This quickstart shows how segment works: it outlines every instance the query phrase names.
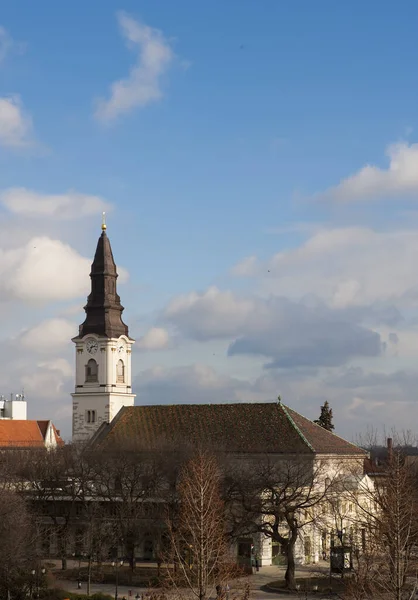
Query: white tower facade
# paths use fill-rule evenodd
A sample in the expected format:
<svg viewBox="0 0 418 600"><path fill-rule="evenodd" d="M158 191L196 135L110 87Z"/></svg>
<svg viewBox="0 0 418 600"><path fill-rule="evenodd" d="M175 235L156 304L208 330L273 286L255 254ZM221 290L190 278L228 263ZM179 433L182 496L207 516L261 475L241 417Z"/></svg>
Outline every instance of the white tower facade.
<svg viewBox="0 0 418 600"><path fill-rule="evenodd" d="M75 391L72 395L73 401L73 442L87 442L102 424L111 422L123 406L133 406L135 397L132 391L131 358L132 347L134 340L129 337L128 328L122 320L122 307L116 289L117 272L109 240L106 234L106 226L102 225L102 234L99 239L91 271L92 290L85 305L86 319L79 329L79 335L71 340L75 343L76 357L76 372Z"/></svg>

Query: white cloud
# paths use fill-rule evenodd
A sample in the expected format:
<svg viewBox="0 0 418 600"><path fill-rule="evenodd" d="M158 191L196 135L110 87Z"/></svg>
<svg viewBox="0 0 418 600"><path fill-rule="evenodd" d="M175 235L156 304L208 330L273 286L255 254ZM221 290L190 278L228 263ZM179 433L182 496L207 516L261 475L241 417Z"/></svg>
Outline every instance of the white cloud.
<svg viewBox="0 0 418 600"><path fill-rule="evenodd" d="M0 297L7 299L16 299L31 302L43 302L72 299L86 294L89 287L89 273L91 261L79 255L74 249L60 241L51 239L47 237L39 237L30 239L25 246L14 249L0 249L0 277L2 284L0 291Z"/></svg>
<svg viewBox="0 0 418 600"><path fill-rule="evenodd" d="M71 321L61 318L52 318L44 321L29 329L22 334L20 338L21 344L27 349L36 353L43 353L52 354L60 349L65 348L69 345L71 338L77 334L77 329Z"/></svg>
<svg viewBox="0 0 418 600"><path fill-rule="evenodd" d="M271 297L267 299L253 297L249 299L236 296L230 291L223 292L215 288L211 288L201 295L194 292L172 301L166 310L163 317L188 337L202 341L213 339L233 339L228 350L229 355L250 355L267 357L271 361L265 366L283 368L333 366L343 364L355 357L375 357L380 355L383 348L379 334L361 324L361 315L347 313L343 311L330 308L319 301L312 306L306 303L291 301L282 297Z"/></svg>
<svg viewBox="0 0 418 600"><path fill-rule="evenodd" d="M11 97L0 97L0 146L12 147L16 148L28 146L31 142L32 123L30 118L24 111L19 96L13 96Z"/></svg>
<svg viewBox="0 0 418 600"><path fill-rule="evenodd" d="M303 244L297 248L280 252L265 262L246 259L234 268L234 274L259 277L261 288L264 294L278 294L293 298L302 298L308 294L313 294L325 301L331 306L338 308L366 305L378 302L415 302L418 298L418 272L415 259L418 252L418 231L412 230L376 231L366 227L350 227L323 229L315 233Z"/></svg>
<svg viewBox="0 0 418 600"><path fill-rule="evenodd" d="M13 41L11 37L7 31L4 27L0 26L0 64L4 60L13 46Z"/></svg>
<svg viewBox="0 0 418 600"><path fill-rule="evenodd" d="M166 368L157 366L142 372L135 380L134 384L144 404L183 404L235 402L245 401L243 397L252 388L251 383L217 373L214 369L202 364L196 364L175 368Z"/></svg>
<svg viewBox="0 0 418 600"><path fill-rule="evenodd" d="M174 54L168 42L160 31L135 20L125 13L119 12L118 19L120 28L128 46L138 50L138 58L136 63L131 69L128 77L114 82L111 86L111 91L109 100L100 99L95 115L99 120L107 122L138 107L143 107L162 98L161 78L173 60Z"/></svg>
<svg viewBox="0 0 418 600"><path fill-rule="evenodd" d="M55 371L59 373L64 377L74 377L75 375L74 370L72 366L69 361L63 358L56 358L54 359L38 363L38 367L44 369L51 371ZM68 345L68 338L67 340L66 340Z"/></svg>
<svg viewBox="0 0 418 600"><path fill-rule="evenodd" d="M4 27L0 25L0 64L12 53L16 53L20 54L24 52L27 44L15 41Z"/></svg>
<svg viewBox="0 0 418 600"><path fill-rule="evenodd" d="M97 214L110 209L110 205L98 196L84 194L73 191L70 191L64 194L45 194L33 191L26 188L19 188L15 187L6 189L0 192L0 202L11 212L20 216L35 217L45 217L58 219L62 220L79 218L92 215Z"/></svg>
<svg viewBox="0 0 418 600"><path fill-rule="evenodd" d="M39 369L30 373L24 373L21 377L21 384L25 391L25 394L28 399L41 397L43 401L43 406L38 406L36 410L37 414L37 418L45 418L53 419L52 411L50 406L44 406L49 401L54 401L63 396L63 389L66 382L61 372L56 370L44 369ZM40 414L42 410L43 414ZM48 412L50 416L48 418Z"/></svg>
<svg viewBox="0 0 418 600"><path fill-rule="evenodd" d="M231 291L222 291L214 286L201 294L194 292L177 297L170 302L164 313L164 318L175 323L187 334L191 334L195 339L224 338L236 334L254 311L254 301L250 299L242 299L235 297Z"/></svg>
<svg viewBox="0 0 418 600"><path fill-rule="evenodd" d="M245 258L237 264L231 269L231 273L233 276L242 277L251 276L256 273L259 267L259 262L256 256L250 256Z"/></svg>
<svg viewBox="0 0 418 600"><path fill-rule="evenodd" d="M388 146L386 154L389 158L389 165L386 170L373 165L367 165L352 175L343 180L336 186L316 195L319 200L328 200L340 203L346 203L358 201L392 197L409 196L418 196L418 144L399 143Z"/></svg>
<svg viewBox="0 0 418 600"><path fill-rule="evenodd" d="M169 346L170 340L169 335L166 329L158 327L154 327L149 330L139 339L137 344L140 349L145 350L159 350L167 348Z"/></svg>
<svg viewBox="0 0 418 600"><path fill-rule="evenodd" d="M77 328L74 324L70 329L69 324L64 322L60 319L52 318L41 323L35 324L20 334L12 338L4 339L0 347L0 358L2 365L2 369L0 373L0 394L19 393L24 389L28 404L29 418L38 419L52 419L58 427L62 429L67 436L70 432L71 420L70 421L71 401L70 393L74 388L74 376L73 361L74 349L70 339L77 332ZM25 319L32 319L24 307L21 312ZM65 344L63 336L68 336Z"/></svg>

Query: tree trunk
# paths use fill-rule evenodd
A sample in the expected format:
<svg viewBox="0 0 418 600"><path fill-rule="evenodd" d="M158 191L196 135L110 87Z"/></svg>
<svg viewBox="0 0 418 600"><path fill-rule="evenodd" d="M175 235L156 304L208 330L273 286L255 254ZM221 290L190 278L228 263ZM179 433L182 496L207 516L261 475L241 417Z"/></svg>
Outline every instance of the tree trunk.
<svg viewBox="0 0 418 600"><path fill-rule="evenodd" d="M90 596L91 580L91 572L92 562L91 557L89 554L88 561L88 566L87 585L87 596Z"/></svg>
<svg viewBox="0 0 418 600"><path fill-rule="evenodd" d="M286 550L287 566L285 575L286 587L291 590L296 589L295 576L295 560L294 551L297 538L297 531L292 531L286 544L285 549Z"/></svg>
<svg viewBox="0 0 418 600"><path fill-rule="evenodd" d="M59 543L59 547L61 556L61 563L62 561L61 569L66 571L67 567L67 542L66 537L67 533L66 531L61 529L62 530L58 530L58 535L62 537Z"/></svg>

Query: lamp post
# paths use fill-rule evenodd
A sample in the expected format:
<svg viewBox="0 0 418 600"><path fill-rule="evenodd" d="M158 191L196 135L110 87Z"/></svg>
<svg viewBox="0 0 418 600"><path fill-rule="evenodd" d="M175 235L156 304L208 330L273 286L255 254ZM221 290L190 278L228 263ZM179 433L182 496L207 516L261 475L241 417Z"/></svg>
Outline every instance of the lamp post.
<svg viewBox="0 0 418 600"><path fill-rule="evenodd" d="M119 568L123 566L123 561L122 559L120 560L112 561L111 565L115 570L115 600L118 600L118 578Z"/></svg>
<svg viewBox="0 0 418 600"><path fill-rule="evenodd" d="M81 568L82 554L80 553L78 554L74 552L73 554L73 558L76 559L78 559L78 569L77 588L80 589L81 589Z"/></svg>
<svg viewBox="0 0 418 600"><path fill-rule="evenodd" d="M30 597L32 600L33 596L33 588L35 579L36 571L34 570L31 571L30 588Z"/></svg>
<svg viewBox="0 0 418 600"><path fill-rule="evenodd" d="M35 598L38 598L39 596L40 581L40 577L45 575L46 571L46 570L43 566L42 568L34 569L31 571L30 594L30 598L32 599L34 595L34 590L35 592Z"/></svg>

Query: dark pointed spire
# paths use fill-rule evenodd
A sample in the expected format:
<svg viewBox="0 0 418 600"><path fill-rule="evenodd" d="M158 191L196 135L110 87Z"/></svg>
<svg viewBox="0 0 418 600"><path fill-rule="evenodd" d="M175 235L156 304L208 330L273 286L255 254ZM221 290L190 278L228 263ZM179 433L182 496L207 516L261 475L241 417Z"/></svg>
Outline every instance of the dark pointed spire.
<svg viewBox="0 0 418 600"><path fill-rule="evenodd" d="M84 309L86 313L86 318L84 322L79 328L79 337L92 333L111 338L116 338L122 335L128 336L128 327L122 320L122 313L124 309L120 302L120 298L116 289L116 281L118 276L109 239L106 233L106 225L103 218L101 235L98 242L90 273L91 283L91 291Z"/></svg>

